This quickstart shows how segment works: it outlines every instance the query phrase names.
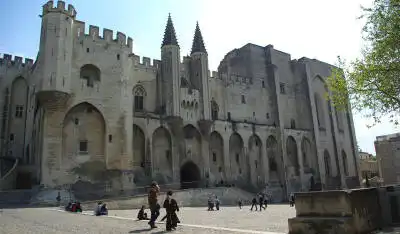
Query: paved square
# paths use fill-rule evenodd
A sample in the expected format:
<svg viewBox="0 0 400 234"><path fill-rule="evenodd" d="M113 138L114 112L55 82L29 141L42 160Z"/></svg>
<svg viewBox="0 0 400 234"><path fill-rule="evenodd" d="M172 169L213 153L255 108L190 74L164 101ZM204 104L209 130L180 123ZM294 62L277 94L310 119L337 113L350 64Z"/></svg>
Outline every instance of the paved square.
<svg viewBox="0 0 400 234"><path fill-rule="evenodd" d="M160 233L164 233L165 229L165 224L159 223L158 228L154 230L150 230L146 221L136 221L137 210L114 210L106 217L94 217L92 211L85 211L84 214L74 214L62 211L55 208L27 208L25 209L8 209L0 210L0 233L29 233L33 234L52 233ZM219 211L213 211L209 212L204 208L193 208L187 207L181 209L179 216L182 222L174 233L200 233L198 234L241 233L274 234L288 233L287 219L294 216L295 210L287 205L271 205L264 211L250 211L249 207L245 207L241 210L237 207L224 207ZM165 214L163 209L160 218Z"/></svg>
<svg viewBox="0 0 400 234"><path fill-rule="evenodd" d="M290 207L287 205L269 205L266 210L261 211L250 211L250 206L244 206L241 210L237 207L221 207L221 211L207 211L207 208L196 208L186 207L182 208L178 214L183 225L187 224L192 225L198 225L214 227L237 229L250 230L263 232L288 233L288 218L295 217L295 209ZM129 218L136 218L138 210L114 210L110 212L110 216L115 216ZM165 214L163 209L161 215L161 217ZM149 209L145 212L149 213Z"/></svg>

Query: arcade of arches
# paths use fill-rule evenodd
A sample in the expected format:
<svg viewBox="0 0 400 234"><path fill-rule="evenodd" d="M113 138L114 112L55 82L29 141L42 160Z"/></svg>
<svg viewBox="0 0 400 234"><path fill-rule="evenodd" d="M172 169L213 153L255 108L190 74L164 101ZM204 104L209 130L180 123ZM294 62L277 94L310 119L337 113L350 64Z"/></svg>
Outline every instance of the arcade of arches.
<svg viewBox="0 0 400 234"><path fill-rule="evenodd" d="M256 187L272 186L284 188L286 181L293 181L297 183L296 189L307 187L307 181L311 175L319 175L318 159L315 147L307 137L295 138L291 136L286 137L284 151L278 143L276 136L270 135L264 140L254 133L244 139L237 131L227 136L217 131L213 131L205 138L195 125L187 125L182 128L182 139L176 141L176 137L167 126L160 126L152 132L146 132L138 125L132 124L132 139L131 143L132 155L128 161L131 169L138 170L150 169L151 177L161 183L175 183L180 182L182 188L195 187L208 183L212 184L221 183L250 184ZM63 123L62 138L63 153L61 165L66 170L83 163L95 161L105 165L106 160L105 142L112 142L112 136L106 134L105 121L100 111L89 103L81 103L70 109L66 115ZM329 176L332 172L331 160L329 153L325 151L322 169L323 167ZM345 174L348 174L347 156L343 150L342 157L342 162ZM282 157L283 152L286 153L286 157Z"/></svg>

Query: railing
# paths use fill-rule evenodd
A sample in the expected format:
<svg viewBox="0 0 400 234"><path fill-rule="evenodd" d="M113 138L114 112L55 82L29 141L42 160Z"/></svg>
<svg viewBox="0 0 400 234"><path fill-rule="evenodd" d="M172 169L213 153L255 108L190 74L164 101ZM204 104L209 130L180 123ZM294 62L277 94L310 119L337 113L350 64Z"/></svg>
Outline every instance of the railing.
<svg viewBox="0 0 400 234"><path fill-rule="evenodd" d="M18 159L15 159L14 165L12 167L4 176L0 178L0 191L3 191L10 190L14 189L16 185L17 173Z"/></svg>

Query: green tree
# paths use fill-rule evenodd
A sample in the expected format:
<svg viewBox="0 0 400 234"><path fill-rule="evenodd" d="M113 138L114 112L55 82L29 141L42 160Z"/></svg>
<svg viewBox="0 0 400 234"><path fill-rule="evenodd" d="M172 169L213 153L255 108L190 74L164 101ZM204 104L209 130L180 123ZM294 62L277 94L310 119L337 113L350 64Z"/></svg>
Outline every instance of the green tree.
<svg viewBox="0 0 400 234"><path fill-rule="evenodd" d="M332 69L332 75L327 78L327 85L332 94L329 98L337 109L346 110L349 102L355 110L363 113L374 120L374 124L379 123L382 116L389 116L391 122L398 126L398 121L400 109L400 0L374 0L372 8L362 8L363 13L360 18L366 19L366 23L363 28L363 38L366 45L360 58L347 64L338 57L338 66Z"/></svg>

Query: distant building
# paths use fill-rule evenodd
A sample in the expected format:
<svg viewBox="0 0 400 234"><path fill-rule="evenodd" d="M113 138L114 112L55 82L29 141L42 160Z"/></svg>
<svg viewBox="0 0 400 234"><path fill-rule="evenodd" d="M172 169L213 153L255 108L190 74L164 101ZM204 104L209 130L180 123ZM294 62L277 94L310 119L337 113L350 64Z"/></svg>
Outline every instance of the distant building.
<svg viewBox="0 0 400 234"><path fill-rule="evenodd" d="M385 135L376 137L375 146L377 157L379 172L385 184L393 184L400 183L400 132L395 134Z"/></svg>
<svg viewBox="0 0 400 234"><path fill-rule="evenodd" d="M368 178L372 178L378 176L379 176L379 172L378 165L376 158L371 154L366 152L359 152L359 166L360 170L359 171L360 175L359 175L361 179L365 179L368 175Z"/></svg>

